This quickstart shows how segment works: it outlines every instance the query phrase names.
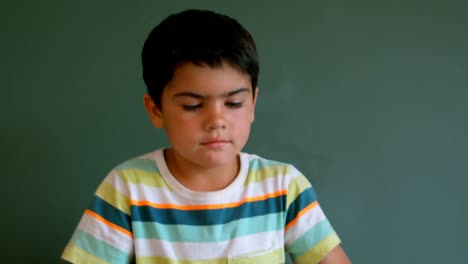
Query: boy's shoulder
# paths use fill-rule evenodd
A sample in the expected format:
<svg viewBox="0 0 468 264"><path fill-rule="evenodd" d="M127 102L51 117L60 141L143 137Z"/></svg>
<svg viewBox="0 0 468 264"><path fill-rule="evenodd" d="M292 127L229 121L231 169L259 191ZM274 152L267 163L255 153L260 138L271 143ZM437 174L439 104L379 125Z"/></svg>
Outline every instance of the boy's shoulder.
<svg viewBox="0 0 468 264"><path fill-rule="evenodd" d="M135 183L143 184L147 186L160 187L167 186L160 176L161 176L161 170L160 165L162 160L164 159L162 149L158 149L151 152L142 155L127 159L111 169L106 178L105 181L114 183L119 182L128 184Z"/></svg>
<svg viewBox="0 0 468 264"><path fill-rule="evenodd" d="M158 164L165 162L163 153L164 149L162 148L137 156L128 159L115 166L113 170L140 169L140 170L151 171L158 170ZM290 163L264 157L254 153L240 152L241 162L247 162L250 170L255 170L267 168L274 168L293 169L297 169Z"/></svg>
<svg viewBox="0 0 468 264"><path fill-rule="evenodd" d="M124 170L133 169L137 169L145 171L153 171L158 170L157 165L158 160L162 157L162 153L163 149L158 149L141 155L130 158L120 163L112 169L117 171Z"/></svg>
<svg viewBox="0 0 468 264"><path fill-rule="evenodd" d="M295 167L291 164L286 162L284 162L273 159L263 157L257 154L243 152L240 153L241 159L245 159L248 163L249 165L249 169L254 170L256 170L266 168L282 168Z"/></svg>
<svg viewBox="0 0 468 264"><path fill-rule="evenodd" d="M119 171L126 170L137 170L155 172L160 172L160 167L165 166L164 151L164 147L126 160L117 165L113 170ZM274 159L266 158L257 154L244 152L240 152L241 165L242 164L247 167L249 171L269 170L268 171L274 170L278 172L281 171L285 173L300 173L294 165L290 163Z"/></svg>
<svg viewBox="0 0 468 264"><path fill-rule="evenodd" d="M298 178L306 178L294 165L290 163L262 157L256 154L252 154L241 152L241 159L248 160L248 178L257 178L257 180L270 178L275 177L284 180L288 182L292 181Z"/></svg>
<svg viewBox="0 0 468 264"><path fill-rule="evenodd" d="M128 183L133 182L145 182L149 185L165 186L163 178L167 178L168 169L164 157L164 147L126 160L117 165L111 170L110 177L117 177ZM305 177L293 164L286 162L268 158L252 153L240 152L241 168L241 174L245 173L246 180L246 184L254 182L260 182L268 179L275 178L285 184Z"/></svg>

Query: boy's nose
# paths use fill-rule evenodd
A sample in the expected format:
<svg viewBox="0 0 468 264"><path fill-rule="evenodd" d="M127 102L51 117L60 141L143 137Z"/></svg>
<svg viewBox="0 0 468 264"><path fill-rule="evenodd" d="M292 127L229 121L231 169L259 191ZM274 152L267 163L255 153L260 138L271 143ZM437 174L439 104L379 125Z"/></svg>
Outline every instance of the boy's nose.
<svg viewBox="0 0 468 264"><path fill-rule="evenodd" d="M224 109L218 106L214 106L209 108L207 112L206 125L205 125L207 130L215 130L222 129L226 128L226 122L224 114Z"/></svg>

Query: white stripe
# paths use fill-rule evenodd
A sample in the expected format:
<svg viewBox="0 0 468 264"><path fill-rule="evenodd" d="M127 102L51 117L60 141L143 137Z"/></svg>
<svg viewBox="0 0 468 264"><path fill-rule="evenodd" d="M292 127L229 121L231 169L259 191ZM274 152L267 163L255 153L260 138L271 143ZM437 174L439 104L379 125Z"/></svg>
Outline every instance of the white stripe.
<svg viewBox="0 0 468 264"><path fill-rule="evenodd" d="M104 180L106 182L112 185L113 186L120 192L124 195L128 197L130 194L129 187L128 189L128 184L124 181L121 178L115 170L112 170L107 176Z"/></svg>
<svg viewBox="0 0 468 264"><path fill-rule="evenodd" d="M257 197L283 190L287 190L287 186L282 187L276 178L272 178L260 183L250 184L243 189L236 193L227 193L227 195L218 196L217 199L197 200L192 200L180 195L165 188L161 188L153 187L142 184L128 184L129 190L132 195L131 199L135 201L148 201L153 203L162 204L191 205L210 205L231 203L235 203L241 201L246 198Z"/></svg>
<svg viewBox="0 0 468 264"><path fill-rule="evenodd" d="M260 182L252 182L247 185L245 189L245 197L250 197L261 196L272 193L282 190L287 190L289 185L284 183L284 178L291 177L288 175L282 176L284 177L278 176L272 177Z"/></svg>
<svg viewBox="0 0 468 264"><path fill-rule="evenodd" d="M204 243L195 243L171 242L154 239L135 239L135 251L137 256L156 256L168 258L194 260L223 258L233 256L238 256L243 254L247 254L260 251L283 248L283 231L274 231L240 237L230 240L222 242Z"/></svg>
<svg viewBox="0 0 468 264"><path fill-rule="evenodd" d="M164 187L159 187L149 186L142 183L128 183L123 180L115 170L111 171L104 180L112 185L123 194L127 196L133 195L129 198L135 201L147 201L158 204L197 205L206 205L232 203L238 202L246 198L261 196L281 190L286 190L289 183L300 173L295 167L291 166L290 173L283 175L277 175L260 182L253 182L244 187L242 182L242 188L236 188L236 191L223 191L200 193L187 190L181 190L184 193L174 192ZM162 154L157 151L146 156L152 159L156 159L160 165L165 165ZM242 159L244 166L244 170L247 170L248 160L243 152ZM171 173L160 167L161 173ZM194 193L198 195L202 199L196 199ZM172 177L167 175L164 177Z"/></svg>
<svg viewBox="0 0 468 264"><path fill-rule="evenodd" d="M133 247L132 238L125 234L112 228L88 214L84 214L78 226L78 229L88 233L98 239L103 241L108 244L125 252L131 253Z"/></svg>
<svg viewBox="0 0 468 264"><path fill-rule="evenodd" d="M326 217L318 203L317 205L300 217L297 222L286 231L285 237L286 245L294 241L298 238L303 234L312 228L326 218Z"/></svg>

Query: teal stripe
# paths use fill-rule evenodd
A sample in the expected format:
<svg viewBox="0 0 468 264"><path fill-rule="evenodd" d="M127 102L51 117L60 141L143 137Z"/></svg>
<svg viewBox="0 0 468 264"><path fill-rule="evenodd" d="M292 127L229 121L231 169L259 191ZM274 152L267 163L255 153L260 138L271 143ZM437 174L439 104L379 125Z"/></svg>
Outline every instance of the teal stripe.
<svg viewBox="0 0 468 264"><path fill-rule="evenodd" d="M131 205L131 216L133 222L157 222L161 224L172 225L179 225L206 226L222 224L226 224L239 219L271 214L285 211L286 201L286 195L282 195L270 198L263 200L244 203L236 207L216 209L184 210L169 208L156 208L144 205L145 206Z"/></svg>
<svg viewBox="0 0 468 264"><path fill-rule="evenodd" d="M149 172L156 172L160 175L160 172L155 161L154 160L144 159L132 159L122 163L115 168L116 170L135 169L136 169Z"/></svg>
<svg viewBox="0 0 468 264"><path fill-rule="evenodd" d="M112 263L128 263L131 256L125 252L118 249L96 238L90 234L86 232L77 229L73 235L71 242L78 247L103 260L108 261Z"/></svg>
<svg viewBox="0 0 468 264"><path fill-rule="evenodd" d="M318 223L312 228L303 234L294 242L286 250L294 256L299 256L303 254L312 248L321 241L329 235L334 232L334 230L327 219L325 219ZM299 226L302 223L298 222Z"/></svg>
<svg viewBox="0 0 468 264"><path fill-rule="evenodd" d="M281 165L282 166L287 166L289 165L281 162L259 158L255 158L249 161L249 169L252 170L259 170L263 168L277 166Z"/></svg>
<svg viewBox="0 0 468 264"><path fill-rule="evenodd" d="M292 202L287 210L286 222L286 226L287 225L296 218L299 213L305 208L317 200L317 197L315 191L313 188L314 187L310 187L306 189L296 197L296 199Z"/></svg>
<svg viewBox="0 0 468 264"><path fill-rule="evenodd" d="M242 219L224 224L205 226L175 225L166 225L154 222L133 222L134 237L138 239L158 239L173 242L218 242L233 239L232 235L235 234L239 236L262 233L263 232L283 230L284 226L284 214L283 212L271 214Z"/></svg>
<svg viewBox="0 0 468 264"><path fill-rule="evenodd" d="M95 195L95 198L90 205L88 209L99 215L103 218L112 223L127 230L127 231L131 232L131 217L124 212L114 206L101 198Z"/></svg>

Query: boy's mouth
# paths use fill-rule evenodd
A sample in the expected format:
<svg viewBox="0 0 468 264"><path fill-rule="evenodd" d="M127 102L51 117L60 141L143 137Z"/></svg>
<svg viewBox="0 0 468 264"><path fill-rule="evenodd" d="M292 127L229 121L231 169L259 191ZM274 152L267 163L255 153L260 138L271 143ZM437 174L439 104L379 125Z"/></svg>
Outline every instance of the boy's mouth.
<svg viewBox="0 0 468 264"><path fill-rule="evenodd" d="M229 140L218 138L214 138L216 139L210 139L203 141L202 141L201 145L204 146L212 148L219 148L231 143Z"/></svg>

